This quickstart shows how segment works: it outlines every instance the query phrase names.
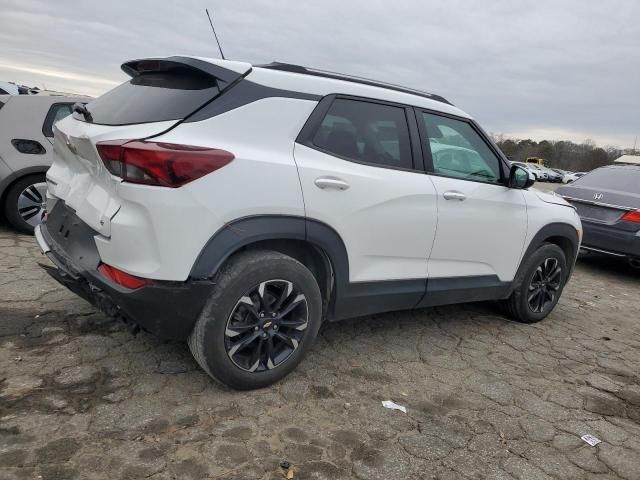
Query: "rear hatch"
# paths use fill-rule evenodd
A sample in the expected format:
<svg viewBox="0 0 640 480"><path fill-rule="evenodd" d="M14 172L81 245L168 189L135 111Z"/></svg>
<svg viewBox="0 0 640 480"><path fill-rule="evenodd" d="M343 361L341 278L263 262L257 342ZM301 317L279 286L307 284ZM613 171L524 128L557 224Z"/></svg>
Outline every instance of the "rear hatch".
<svg viewBox="0 0 640 480"><path fill-rule="evenodd" d="M98 142L114 140L145 139L166 132L213 100L245 76L252 68L246 63L184 57L169 57L162 59L146 59L131 61L123 64L122 69L131 79L84 106L75 104L73 115L57 123L54 129L54 162L47 174L50 197L49 212L58 199L64 200L76 213L80 219L105 236L110 236L110 221L120 208L118 186L122 180L109 172L98 155L96 148Z"/></svg>
<svg viewBox="0 0 640 480"><path fill-rule="evenodd" d="M558 189L556 193L562 196L575 207L582 220L589 222L613 225L617 223L627 212L640 209L640 168L634 167L615 166L597 169L569 184Z"/></svg>

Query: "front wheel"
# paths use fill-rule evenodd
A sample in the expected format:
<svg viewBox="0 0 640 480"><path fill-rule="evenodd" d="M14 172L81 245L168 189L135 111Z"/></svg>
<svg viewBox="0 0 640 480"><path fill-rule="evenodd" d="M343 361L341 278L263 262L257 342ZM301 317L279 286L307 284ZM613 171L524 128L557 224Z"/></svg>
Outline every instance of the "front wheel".
<svg viewBox="0 0 640 480"><path fill-rule="evenodd" d="M557 303L560 297L569 273L566 258L562 249L554 244L545 243L534 252L524 263L516 278L514 292L504 303L509 314L514 320L524 323L535 323L549 315Z"/></svg>
<svg viewBox="0 0 640 480"><path fill-rule="evenodd" d="M321 323L322 302L320 290L313 274L302 264L289 256L273 251L249 251L237 255L223 267L216 280L215 290L205 306L188 341L191 351L199 365L214 379L230 387L238 389L253 389L267 386L283 378L299 364L313 343Z"/></svg>

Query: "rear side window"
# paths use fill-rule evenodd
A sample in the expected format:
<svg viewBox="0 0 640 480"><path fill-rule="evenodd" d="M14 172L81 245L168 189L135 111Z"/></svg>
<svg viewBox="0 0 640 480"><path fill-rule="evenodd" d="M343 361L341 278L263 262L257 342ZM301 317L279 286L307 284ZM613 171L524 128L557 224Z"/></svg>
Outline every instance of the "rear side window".
<svg viewBox="0 0 640 480"><path fill-rule="evenodd" d="M74 118L104 125L123 125L183 119L219 93L218 83L215 77L193 69L176 67L165 71L141 73L86 105L90 115L89 119L78 115Z"/></svg>
<svg viewBox="0 0 640 480"><path fill-rule="evenodd" d="M53 125L58 121L64 118L72 113L72 103L56 103L51 106L45 118L42 131L44 136L49 137L53 137Z"/></svg>
<svg viewBox="0 0 640 480"><path fill-rule="evenodd" d="M597 169L575 180L572 185L583 187L588 187L600 189L634 193L640 193L640 168L631 167L629 168L621 167L619 168L603 168Z"/></svg>
<svg viewBox="0 0 640 480"><path fill-rule="evenodd" d="M408 126L404 108L364 101L338 98L332 104L312 138L312 144L326 152L353 161L388 167L409 169L413 168Z"/></svg>

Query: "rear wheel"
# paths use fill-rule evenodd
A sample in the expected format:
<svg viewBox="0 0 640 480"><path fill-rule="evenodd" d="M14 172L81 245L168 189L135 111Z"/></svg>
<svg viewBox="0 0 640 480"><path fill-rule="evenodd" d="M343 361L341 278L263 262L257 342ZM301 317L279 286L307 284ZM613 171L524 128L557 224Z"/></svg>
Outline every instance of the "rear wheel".
<svg viewBox="0 0 640 480"><path fill-rule="evenodd" d="M212 377L225 385L238 389L251 389L264 387L278 381L289 373L298 365L313 343L321 322L321 294L317 283L311 272L297 260L277 252L269 251L249 251L232 258L222 269L217 278L215 290L203 310L189 339L189 346L197 362Z"/></svg>
<svg viewBox="0 0 640 480"><path fill-rule="evenodd" d="M514 292L504 303L509 314L514 320L524 323L535 323L545 318L553 310L559 299L568 277L568 269L565 255L561 248L553 244L546 243L539 248L527 259L516 277Z"/></svg>
<svg viewBox="0 0 640 480"><path fill-rule="evenodd" d="M32 234L36 225L40 224L45 214L46 200L46 191L47 187L45 177L42 173L35 175L28 175L16 181L9 189L5 198L4 207L5 215L10 224L16 229L22 232Z"/></svg>

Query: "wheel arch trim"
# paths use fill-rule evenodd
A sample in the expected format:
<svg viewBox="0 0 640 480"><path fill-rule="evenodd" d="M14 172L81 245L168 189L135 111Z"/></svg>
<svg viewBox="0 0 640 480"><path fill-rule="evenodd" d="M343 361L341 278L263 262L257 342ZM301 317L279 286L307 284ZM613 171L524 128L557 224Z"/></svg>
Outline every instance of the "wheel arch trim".
<svg viewBox="0 0 640 480"><path fill-rule="evenodd" d="M577 257L580 244L576 227L568 223L555 222L544 226L534 235L526 249L520 261L517 272L516 279L521 272L521 268L528 257L544 243L552 243L557 244L557 239L564 239L569 242L571 254L567 256L567 261L569 268L569 274L572 271ZM564 245L558 245L567 254L566 244Z"/></svg>
<svg viewBox="0 0 640 480"><path fill-rule="evenodd" d="M321 222L303 217L280 215L257 215L238 219L223 226L211 237L201 251L193 265L189 277L197 279L211 278L231 255L242 248L264 240L296 240L306 242L320 249L328 258L337 287L340 291L348 282L349 276L349 268L347 250L341 237L333 228Z"/></svg>
<svg viewBox="0 0 640 480"><path fill-rule="evenodd" d="M46 174L49 168L48 166L34 166L30 167L27 167L13 172L1 181L0 182L0 199L3 199L5 194L12 184L24 177L35 174Z"/></svg>

